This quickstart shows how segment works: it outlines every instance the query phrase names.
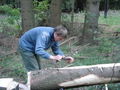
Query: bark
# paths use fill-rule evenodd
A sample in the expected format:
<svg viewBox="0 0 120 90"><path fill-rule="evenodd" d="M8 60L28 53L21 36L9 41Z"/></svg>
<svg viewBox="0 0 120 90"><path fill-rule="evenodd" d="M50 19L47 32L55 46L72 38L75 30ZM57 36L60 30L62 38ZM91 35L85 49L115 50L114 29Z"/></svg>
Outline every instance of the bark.
<svg viewBox="0 0 120 90"><path fill-rule="evenodd" d="M72 0L72 8L71 15L71 19L72 25L71 26L71 30L74 30L73 26L74 22L74 11L75 5L74 7L75 1L76 0ZM71 32L71 34L72 34L72 33Z"/></svg>
<svg viewBox="0 0 120 90"><path fill-rule="evenodd" d="M84 26L82 34L82 38L80 39L80 43L82 41L83 44L89 43L94 44L96 43L96 40L95 40L97 37L99 33L98 26L99 11L99 8L100 0L87 0L86 3L86 12L85 17Z"/></svg>
<svg viewBox="0 0 120 90"><path fill-rule="evenodd" d="M20 8L20 0L15 0L15 8Z"/></svg>
<svg viewBox="0 0 120 90"><path fill-rule="evenodd" d="M105 1L104 10L104 18L107 18L107 14L109 7L109 0L103 0Z"/></svg>
<svg viewBox="0 0 120 90"><path fill-rule="evenodd" d="M34 27L35 26L34 23L35 25L34 18L33 8L33 4L32 0L20 0L21 4L22 20L22 31L24 32Z"/></svg>
<svg viewBox="0 0 120 90"><path fill-rule="evenodd" d="M61 8L62 0L52 0L51 3L50 7L50 11L49 24L51 26L56 26L60 24L61 24Z"/></svg>
<svg viewBox="0 0 120 90"><path fill-rule="evenodd" d="M55 90L61 88L69 88L84 86L92 85L101 84L111 83L120 82L120 63L115 63L111 64L103 64L87 66L80 66L72 67L58 68L43 70L41 70L29 72L28 77L28 84L31 89L32 90Z"/></svg>

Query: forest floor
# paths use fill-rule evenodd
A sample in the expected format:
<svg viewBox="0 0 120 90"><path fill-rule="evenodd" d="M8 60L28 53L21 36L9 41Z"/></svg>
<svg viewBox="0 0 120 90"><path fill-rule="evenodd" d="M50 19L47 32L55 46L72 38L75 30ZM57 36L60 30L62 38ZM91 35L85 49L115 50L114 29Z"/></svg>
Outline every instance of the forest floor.
<svg viewBox="0 0 120 90"><path fill-rule="evenodd" d="M67 62L62 61L58 63L58 67L62 67L62 68L66 66L70 67L73 66L93 65L97 64L112 63L116 63L120 62L120 39L119 35L116 37L114 32L118 31L119 33L120 29L120 26L118 21L120 21L120 19L116 18L111 18L111 16L109 16L109 18L105 20L103 17L99 17L101 18L100 23L101 30L104 30L104 32L101 36L100 41L101 39L100 45L97 46L81 45L67 43L67 44L61 46L61 48L64 52L65 54L69 56L73 56L75 58L75 62L71 64L65 63ZM0 78L13 78L17 81L23 83L25 83L27 80L27 75L24 67L21 61L21 57L17 51L17 48L18 38L13 37L2 33L0 33ZM42 64L42 68L54 68L55 66L50 62L46 60L43 59L41 60ZM104 85L94 85L96 86L92 86L88 89L87 87L84 87L84 89L79 89L82 90L102 90L104 89ZM115 84L113 85L109 84L109 89L112 90L119 90L120 85L119 84ZM81 29L83 25L83 23L75 23L75 27L77 27L78 31L80 27ZM1 19L5 18L2 15ZM109 24L105 24L108 23L110 23ZM113 22L113 25L110 25L112 24ZM101 23L104 22L106 23ZM73 41L75 41L74 39ZM113 21L110 21L111 20Z"/></svg>

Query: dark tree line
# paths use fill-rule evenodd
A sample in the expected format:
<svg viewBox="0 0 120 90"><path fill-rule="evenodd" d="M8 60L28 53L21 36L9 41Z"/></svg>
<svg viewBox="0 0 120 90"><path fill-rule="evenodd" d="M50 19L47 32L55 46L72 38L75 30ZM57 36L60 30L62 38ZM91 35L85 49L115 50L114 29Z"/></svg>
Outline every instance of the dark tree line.
<svg viewBox="0 0 120 90"><path fill-rule="evenodd" d="M6 5L4 4L11 5L12 5L13 8L19 8L20 6L20 0L0 0L0 5Z"/></svg>
<svg viewBox="0 0 120 90"><path fill-rule="evenodd" d="M76 12L84 10L85 6L86 0L75 0L75 10ZM0 5L9 4L13 5L14 8L20 7L19 2L20 4L20 0L0 0ZM120 0L108 0L109 1L108 5L109 3L108 7L109 6L108 8L113 10L116 9L116 10L120 9ZM63 7L63 11L70 12L71 10L71 8L69 7L72 7L66 4L70 3L71 0L64 0L63 3L65 7ZM101 0L100 3L100 10L104 10L105 8L104 9L105 2L106 0ZM33 0L36 1L45 1L43 0ZM51 1L52 0L50 0L50 1Z"/></svg>
<svg viewBox="0 0 120 90"><path fill-rule="evenodd" d="M108 2L108 6L107 4L109 10L110 9L115 10L113 9L117 10L120 9L120 0L101 0L100 3L100 9L99 7L100 11L106 10L105 9L105 3ZM86 5L86 0L75 0L75 9L76 13L78 11L83 11L85 9ZM64 11L71 11L66 9L68 8L64 8ZM66 0L69 1L71 0ZM65 4L65 3L64 2L64 4Z"/></svg>

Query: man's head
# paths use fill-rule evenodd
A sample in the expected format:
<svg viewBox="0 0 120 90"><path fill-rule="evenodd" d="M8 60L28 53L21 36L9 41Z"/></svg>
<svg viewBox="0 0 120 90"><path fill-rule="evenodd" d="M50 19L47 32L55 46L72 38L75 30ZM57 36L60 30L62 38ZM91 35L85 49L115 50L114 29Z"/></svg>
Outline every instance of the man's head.
<svg viewBox="0 0 120 90"><path fill-rule="evenodd" d="M54 33L54 40L56 41L60 41L66 38L68 33L67 29L63 26L61 25L56 27L55 26Z"/></svg>

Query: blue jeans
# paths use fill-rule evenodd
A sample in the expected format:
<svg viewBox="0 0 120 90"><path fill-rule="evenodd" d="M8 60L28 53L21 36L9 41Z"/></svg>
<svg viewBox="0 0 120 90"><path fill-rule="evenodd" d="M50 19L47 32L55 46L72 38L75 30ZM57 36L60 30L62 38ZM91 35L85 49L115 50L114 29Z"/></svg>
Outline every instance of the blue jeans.
<svg viewBox="0 0 120 90"><path fill-rule="evenodd" d="M18 49L22 57L23 64L24 64L27 71L30 72L28 71L40 70L41 68L40 63L40 59L38 55L32 52L25 50L20 47Z"/></svg>

